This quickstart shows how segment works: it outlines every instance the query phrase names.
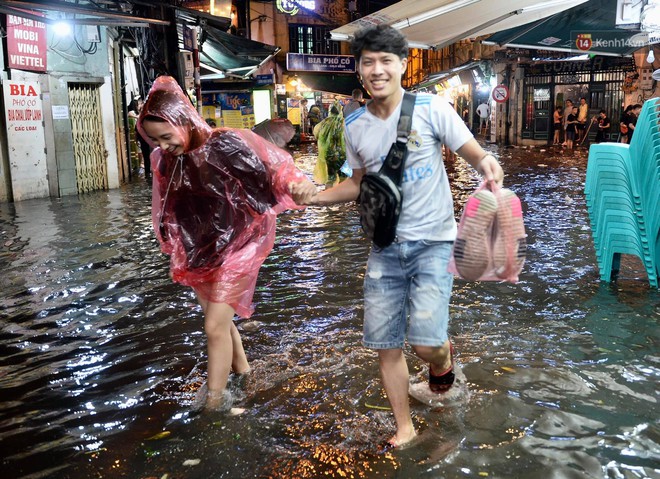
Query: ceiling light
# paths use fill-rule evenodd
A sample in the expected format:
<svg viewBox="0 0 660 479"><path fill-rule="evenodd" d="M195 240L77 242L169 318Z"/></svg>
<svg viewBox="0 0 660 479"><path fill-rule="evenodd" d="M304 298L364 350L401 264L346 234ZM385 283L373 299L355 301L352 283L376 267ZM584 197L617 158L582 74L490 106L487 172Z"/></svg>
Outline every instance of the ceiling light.
<svg viewBox="0 0 660 479"><path fill-rule="evenodd" d="M72 32L71 25L68 23L64 21L60 21L56 23L53 26L54 33L58 36L64 37L66 36L70 36Z"/></svg>

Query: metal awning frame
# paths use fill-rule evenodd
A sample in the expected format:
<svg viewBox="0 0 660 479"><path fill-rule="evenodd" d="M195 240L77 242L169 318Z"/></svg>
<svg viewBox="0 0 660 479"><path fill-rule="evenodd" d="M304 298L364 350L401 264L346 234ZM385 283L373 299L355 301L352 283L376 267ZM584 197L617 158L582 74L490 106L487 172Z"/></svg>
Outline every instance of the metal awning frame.
<svg viewBox="0 0 660 479"><path fill-rule="evenodd" d="M18 0L4 0L0 6L0 13L19 16L51 25L60 22L64 18L51 18L30 13L25 9L46 12L55 12L76 15L84 15L83 17L69 18L65 19L67 23L82 25L119 26L145 28L151 25L169 25L170 21L135 16L129 13L122 13L100 8L94 8L77 5L61 0L32 0L28 1Z"/></svg>
<svg viewBox="0 0 660 479"><path fill-rule="evenodd" d="M504 14L492 12L480 19L480 23L473 25L468 22L465 29L458 34L435 42L423 42L416 40L414 34L409 34L406 30L419 24L435 21L440 22L443 15L456 15L466 9L465 14L469 15L469 6L474 10L481 0L456 0L444 5L424 11L419 11L411 16L402 18L397 8L401 9L406 0L405 0L370 15L366 16L332 31L331 38L338 41L350 41L355 30L365 27L386 24L406 34L410 48L428 49L435 50L440 49L464 39L479 37L493 32L495 27L503 23L503 29L511 28L511 23L519 25L536 20L543 16L542 11L551 11L555 13L564 9L570 8L568 0L552 0L526 6L517 3L517 8L506 11L506 5L503 5ZM588 0L576 0L576 4L583 3ZM416 30L420 32L425 29L421 25ZM438 31L443 30L438 23ZM427 32L420 36L429 36ZM420 5L415 3L410 6Z"/></svg>

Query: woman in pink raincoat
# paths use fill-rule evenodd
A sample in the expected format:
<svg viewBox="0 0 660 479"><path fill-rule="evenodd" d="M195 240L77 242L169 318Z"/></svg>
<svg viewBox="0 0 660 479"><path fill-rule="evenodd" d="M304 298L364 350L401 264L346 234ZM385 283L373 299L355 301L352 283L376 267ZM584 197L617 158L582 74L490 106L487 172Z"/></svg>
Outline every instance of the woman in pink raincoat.
<svg viewBox="0 0 660 479"><path fill-rule="evenodd" d="M152 87L138 120L138 130L156 148L152 154L153 184L152 215L155 231L163 252L170 255L170 267L173 280L193 288L204 313L204 324L208 345L208 378L207 407L216 407L222 404L229 373L244 374L250 369L238 330L233 322L234 314L248 319L253 311L252 300L259 268L273 247L277 214L288 208L298 208L289 191L293 183L297 189L316 191L313 183L295 167L290 155L248 130L210 128L172 77L158 77Z"/></svg>

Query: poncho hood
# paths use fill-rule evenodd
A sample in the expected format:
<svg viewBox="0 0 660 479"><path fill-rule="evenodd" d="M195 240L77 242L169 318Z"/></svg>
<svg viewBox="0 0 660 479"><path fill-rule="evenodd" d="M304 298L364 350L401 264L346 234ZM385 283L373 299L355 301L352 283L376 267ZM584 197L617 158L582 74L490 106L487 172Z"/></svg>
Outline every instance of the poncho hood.
<svg viewBox="0 0 660 479"><path fill-rule="evenodd" d="M184 140L184 153L194 150L204 144L211 135L212 129L200 115L174 78L167 76L161 76L156 79L150 91L141 113L138 119L137 126L139 132L149 142L152 147L158 146L151 141L144 131L142 126L143 120L147 115L161 118L177 129Z"/></svg>

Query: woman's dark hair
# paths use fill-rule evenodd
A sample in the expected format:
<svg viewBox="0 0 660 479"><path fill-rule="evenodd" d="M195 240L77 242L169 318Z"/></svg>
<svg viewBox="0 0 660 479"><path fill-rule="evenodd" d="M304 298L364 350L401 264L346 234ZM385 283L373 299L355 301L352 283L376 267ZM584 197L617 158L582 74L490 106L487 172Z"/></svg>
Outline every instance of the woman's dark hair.
<svg viewBox="0 0 660 479"><path fill-rule="evenodd" d="M128 106L128 111L132 111L136 113L136 114L139 113L138 108L138 100L136 99L132 99Z"/></svg>
<svg viewBox="0 0 660 479"><path fill-rule="evenodd" d="M401 32L390 26L381 24L373 27L368 27L357 31L354 36L351 42L351 50L357 62L359 62L363 51L366 50L376 52L383 52L395 54L401 59L408 57L408 42Z"/></svg>
<svg viewBox="0 0 660 479"><path fill-rule="evenodd" d="M330 110L330 113L334 115L338 115L339 114L339 110L334 106L332 106Z"/></svg>
<svg viewBox="0 0 660 479"><path fill-rule="evenodd" d="M149 115L145 115L142 119L142 122L147 121L163 123L167 123L167 120L159 116L148 114Z"/></svg>

